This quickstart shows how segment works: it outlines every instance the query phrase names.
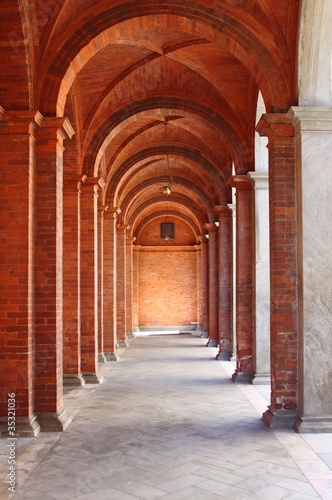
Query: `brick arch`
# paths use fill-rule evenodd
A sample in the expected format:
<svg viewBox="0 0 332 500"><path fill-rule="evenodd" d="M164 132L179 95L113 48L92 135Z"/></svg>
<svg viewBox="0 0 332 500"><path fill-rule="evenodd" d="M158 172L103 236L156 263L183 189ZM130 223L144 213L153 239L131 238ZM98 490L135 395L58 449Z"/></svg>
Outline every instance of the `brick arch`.
<svg viewBox="0 0 332 500"><path fill-rule="evenodd" d="M124 120L111 131L99 149L94 168L94 176L102 177L106 180L109 176L111 171L116 170L127 154L126 147L131 145L131 150L137 152L137 146L134 142L137 138L141 137L147 132L153 133L155 129L166 121L171 124L174 122L177 129L177 139L179 131L184 131L191 134L190 144L202 142L201 136L205 138L206 145L201 150L206 151L206 155L212 163L219 166L222 160L225 166L225 172L231 172L229 165L231 161L224 144L219 130L204 118L197 115L192 115L189 111L170 109L154 108L154 109L143 111L129 117ZM149 143L160 143L162 139L151 141L149 136ZM118 141L118 137L123 134L124 138ZM169 135L170 144L173 138ZM114 143L120 144L114 148ZM229 179L224 176L225 182ZM142 125L136 126L141 121ZM162 140L164 143L164 136Z"/></svg>
<svg viewBox="0 0 332 500"><path fill-rule="evenodd" d="M215 222L215 214L211 212L209 220L206 218L205 214L201 211L199 207L186 197L182 196L177 196L172 198L172 207L169 203L170 208L166 209L165 206L165 197L155 197L144 201L140 206L135 208L130 214L128 221L130 227L131 235L133 236L136 229L141 222L141 221L150 216L152 216L157 212L169 213L169 211L175 211L191 220L194 225L198 228L200 234L204 234L205 230L204 225L207 220L211 221ZM162 210L159 210L158 206L162 206Z"/></svg>
<svg viewBox="0 0 332 500"><path fill-rule="evenodd" d="M181 57L175 49L170 58L164 56L167 51L156 51L141 59L124 70L110 82L96 100L84 123L84 129L87 133L105 109L114 108L114 95L116 91L121 92L121 100L129 102L141 98L142 82L146 82L144 86L144 95L156 96L149 92L148 86L156 91L159 78L163 75L178 73L177 78L172 81L172 90L180 95L192 95L197 96L197 88L200 88L200 100L204 99L202 92L204 88L209 103L218 103L223 109L223 114L233 123L241 124L243 119L238 103L220 80L215 78L206 69L203 61L196 59L191 61L188 57ZM186 48L194 46L206 46L206 40L194 40L185 44ZM117 44L126 46L135 45L142 47L142 43L133 44L131 40L129 45L126 40L121 39ZM220 47L216 44L209 43L210 51L214 49L216 53L220 52ZM245 79L250 79L249 73L243 67ZM108 50L111 54L112 49L116 44L108 45ZM145 42L142 48L146 51L147 47ZM83 73L89 71L83 67Z"/></svg>
<svg viewBox="0 0 332 500"><path fill-rule="evenodd" d="M201 211L205 214L206 219L209 219L214 216L214 208L215 204L209 199L199 186L187 181L188 180L175 177L171 196L168 198L169 204L173 204L173 197L185 196L188 199L192 200L196 205L201 207ZM122 222L125 224L129 223L128 221L132 207L141 206L142 204L141 200L143 197L143 204L149 199L152 193L154 200L155 198L155 193L160 188L156 186L155 179L148 178L150 179L145 179L141 182L136 184L134 188L127 192L121 204L117 205L121 208L122 213L121 214ZM158 198L165 198L161 193Z"/></svg>
<svg viewBox="0 0 332 500"><path fill-rule="evenodd" d="M233 128L230 124L221 114L221 110L215 110L198 102L184 98L174 97L159 97L149 98L134 102L113 112L111 116L105 115L98 124L84 159L84 173L89 176L95 175L94 168L99 149L113 129L121 123L123 119L141 112L154 109L175 109L179 113L182 111L189 112L202 118L221 131L225 146L229 153L235 165L240 165L248 170L252 168L253 160L253 137L239 136L239 132Z"/></svg>
<svg viewBox="0 0 332 500"><path fill-rule="evenodd" d="M42 85L40 100L40 108L45 115L60 113L64 105L64 96L71 86L70 79L66 73L71 64L73 68L77 63L76 57L84 47L102 33L107 45L113 40L107 39L107 31L110 27L135 18L147 16L168 15L176 16L186 21L178 22L178 26L185 25L187 30L197 34L200 38L216 41L225 48L245 65L262 92L268 111L272 109L283 111L293 103L296 92L290 85L286 64L285 45L277 33L277 40L273 39L264 25L257 22L253 15L248 19L248 13L243 13L238 10L225 9L221 16L217 10L199 3L189 2L185 3L175 0L167 5L155 3L130 2L114 8L108 8L106 3L100 2L98 6L84 12L84 18L78 16L68 27L66 33L68 37L64 36L49 49L41 66L46 68L41 75ZM94 52L90 47L90 57L94 55L96 48L99 44L99 39L94 48ZM55 55L53 60L48 64L47 60L51 52ZM248 20L253 28L248 29ZM59 90L63 81L63 90Z"/></svg>
<svg viewBox="0 0 332 500"><path fill-rule="evenodd" d="M134 154L120 165L114 173L107 180L107 184L108 188L105 190L107 198L110 200L113 206L117 206L118 202L118 194L123 183L127 182L130 170L138 164L138 168L144 168L145 164L140 162L149 161L149 158L159 158L164 154L165 150L164 146L148 147L141 150ZM220 195L220 204L229 202L230 193L228 184L222 179L219 171L209 160L202 155L200 151L189 147L170 145L168 148L168 154L177 156L187 158L200 166L211 179L211 184L218 188ZM137 171L132 170L132 175L137 175Z"/></svg>
<svg viewBox="0 0 332 500"><path fill-rule="evenodd" d="M170 162L173 184L178 188L189 189L195 191L197 188L202 194L202 200L206 200L206 203L214 205L221 203L221 197L218 183L198 164L190 160L186 162L182 161L180 164L178 157L174 163ZM116 206L121 206L127 197L137 186L137 178L142 179L140 183L146 186L153 184L159 188L168 183L169 177L165 172L161 173L160 167L164 170L163 157L160 162L155 160L146 162L140 162L140 165L135 164L135 168L132 169L126 179L121 179L121 184L116 201ZM150 167L153 166L153 171Z"/></svg>
<svg viewBox="0 0 332 500"><path fill-rule="evenodd" d="M179 210L172 209L165 211L166 210L156 211L153 213L148 215L138 223L136 225L136 221L130 221L132 229L132 236L136 237L136 241L139 245L140 234L144 231L144 229L151 221L165 217L165 215L179 219L188 224L192 230L195 236L197 241L199 236L201 235L200 228L193 219Z"/></svg>

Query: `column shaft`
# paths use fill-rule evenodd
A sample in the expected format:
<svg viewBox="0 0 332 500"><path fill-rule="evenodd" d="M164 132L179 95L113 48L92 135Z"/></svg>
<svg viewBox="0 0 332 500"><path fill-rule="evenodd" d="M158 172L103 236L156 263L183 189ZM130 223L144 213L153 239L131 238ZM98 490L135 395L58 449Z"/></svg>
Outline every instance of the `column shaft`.
<svg viewBox="0 0 332 500"><path fill-rule="evenodd" d="M255 306L254 249L255 240L254 235L254 183L246 176L238 176L232 178L230 184L236 188L236 370L232 378L233 381L251 381L254 373L253 355L255 323Z"/></svg>
<svg viewBox="0 0 332 500"><path fill-rule="evenodd" d="M221 359L230 360L233 351L232 344L232 284L233 262L232 227L232 212L228 206L221 206L214 209L218 215L219 226L218 231L218 304L219 336L219 352L216 358Z"/></svg>
<svg viewBox="0 0 332 500"><path fill-rule="evenodd" d="M208 254L208 268L209 272L208 277L209 315L209 336L208 347L217 347L218 343L218 267L218 244L217 240L218 232L217 226L214 223L204 224L209 233Z"/></svg>
<svg viewBox="0 0 332 500"><path fill-rule="evenodd" d="M136 245L134 246L133 265L133 325L134 331L139 331L139 311L138 307L139 301L139 266L140 250L140 246Z"/></svg>
<svg viewBox="0 0 332 500"><path fill-rule="evenodd" d="M42 430L49 431L63 431L70 421L63 407L63 227L63 154L64 148L63 141L67 136L71 137L73 132L68 121L62 118L43 118L43 125L38 131L36 151L35 252L35 395L36 409Z"/></svg>
<svg viewBox="0 0 332 500"><path fill-rule="evenodd" d="M128 226L119 224L117 227L117 346L120 347L127 346L126 339L127 328L126 319L126 248L126 233Z"/></svg>
<svg viewBox="0 0 332 500"><path fill-rule="evenodd" d="M271 290L271 403L268 410L264 414L263 419L268 426L292 426L296 415L298 392L298 330L299 326L298 291L298 277L299 269L297 241L297 227L298 223L297 208L297 179L296 168L297 152L300 148L296 134L300 124L293 122L287 114L267 114L262 116L257 128L260 134L268 137L269 163L269 199L270 221L270 268Z"/></svg>
<svg viewBox="0 0 332 500"><path fill-rule="evenodd" d="M115 208L107 208L104 213L103 218L103 235L104 249L102 257L103 273L103 318L104 348L105 356L107 361L117 361L116 348L116 287L116 225L117 217L120 211Z"/></svg>
<svg viewBox="0 0 332 500"><path fill-rule="evenodd" d="M36 130L42 123L42 116L35 112L19 112L3 113L0 107L0 128L1 174L2 188L0 192L1 231L0 262L1 297L0 306L0 355L1 359L0 378L0 433L8 434L8 393L15 393L16 417L16 435L36 436L40 429L35 413L34 400L34 255L35 147Z"/></svg>
<svg viewBox="0 0 332 500"><path fill-rule="evenodd" d="M127 324L126 338L132 338L133 336L133 289L133 260L134 248L133 244L135 240L135 238L127 236L126 243L126 302L127 300L126 309L126 326Z"/></svg>
<svg viewBox="0 0 332 500"><path fill-rule="evenodd" d="M80 292L80 260L79 247L80 243L78 237L80 229L79 226L80 220L79 216L80 210L79 204L80 198L79 188L80 184L81 176L67 175L64 178L63 194L64 198L64 208L63 225L64 237L63 246L64 250L63 255L63 359L64 385L84 385L85 381L81 373L81 315Z"/></svg>
<svg viewBox="0 0 332 500"><path fill-rule="evenodd" d="M202 338L208 338L209 320L209 297L208 293L209 289L208 284L209 277L208 268L208 245L207 240L204 235L199 237L199 239L201 242L201 293L202 301L201 305L202 309Z"/></svg>
<svg viewBox="0 0 332 500"><path fill-rule="evenodd" d="M96 177L95 178L85 179L81 186L81 232L80 236L81 246L81 347L82 372L85 380L89 383L99 383L100 379L98 375L98 234L97 211L97 193L99 188Z"/></svg>

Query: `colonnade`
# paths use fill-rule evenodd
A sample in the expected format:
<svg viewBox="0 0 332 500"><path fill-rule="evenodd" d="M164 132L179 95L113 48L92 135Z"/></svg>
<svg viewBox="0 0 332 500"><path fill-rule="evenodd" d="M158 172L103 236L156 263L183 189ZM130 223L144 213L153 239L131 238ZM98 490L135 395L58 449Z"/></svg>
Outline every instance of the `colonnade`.
<svg viewBox="0 0 332 500"><path fill-rule="evenodd" d="M6 112L1 110L0 138L7 188L1 195L3 232L8 254L1 271L8 276L4 286L4 338L2 350L1 388L15 387L17 398L17 434L33 435L42 430L64 430L71 420L63 406L63 384L99 383L98 365L101 361L117 359L117 348L126 345L127 333L131 334L137 325L137 251L129 227L121 220L121 207L101 204L104 180L80 176L66 167L65 146L74 133L70 123L65 118L44 118L37 112ZM329 430L332 424L332 397L329 392L332 346L330 339L329 283L324 281L324 269L328 272L332 263L324 248L324 241L331 241L328 212L319 209L328 206L329 164L317 160L317 143L321 155L328 157L332 125L332 111L293 107L285 114L264 114L256 127L259 134L268 138L269 169L270 309L266 314L255 302L263 295L264 282L256 283L257 270L264 260L257 259L257 222L258 189L268 188L264 174L234 175L230 182L235 191L236 217L231 206L215 206L217 224L209 221L205 226L209 239L200 234L201 326L210 346L218 347L219 359L230 358L235 337L236 368L232 380L250 381L271 375L271 402L262 419L270 426L295 426L297 430ZM269 321L270 345L265 333L256 328L259 322ZM267 353L258 351L261 342L269 347L271 364L266 363ZM320 203L313 203L313 189L320 194ZM5 408L1 407L1 425L5 425ZM313 358L319 370L312 368Z"/></svg>

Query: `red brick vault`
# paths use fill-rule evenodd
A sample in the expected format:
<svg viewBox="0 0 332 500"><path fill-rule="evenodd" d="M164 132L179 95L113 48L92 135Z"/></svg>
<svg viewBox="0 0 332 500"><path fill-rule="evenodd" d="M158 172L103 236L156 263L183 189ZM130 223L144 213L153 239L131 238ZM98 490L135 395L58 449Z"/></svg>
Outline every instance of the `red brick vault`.
<svg viewBox="0 0 332 500"><path fill-rule="evenodd" d="M299 159L296 121L286 112L297 103L297 52L300 0L167 1L163 2L107 0L1 1L0 36L1 78L0 91L1 203L1 248L0 273L2 286L1 313L1 423L4 434L7 428L7 393L16 393L16 433L32 435L42 430L63 430L70 421L62 402L62 384L99 383L98 367L101 362L117 361L117 351L139 327L177 326L201 329L209 345L219 347L218 357L237 359L233 380L251 381L256 372L255 271L255 185L248 172L255 172L255 132L258 97L262 96L266 112L256 130L268 138L270 174L271 330L271 405L263 417L267 425L293 425L298 403L298 343L300 334L298 216L296 201L296 169ZM169 185L171 193L166 197L162 189Z"/></svg>

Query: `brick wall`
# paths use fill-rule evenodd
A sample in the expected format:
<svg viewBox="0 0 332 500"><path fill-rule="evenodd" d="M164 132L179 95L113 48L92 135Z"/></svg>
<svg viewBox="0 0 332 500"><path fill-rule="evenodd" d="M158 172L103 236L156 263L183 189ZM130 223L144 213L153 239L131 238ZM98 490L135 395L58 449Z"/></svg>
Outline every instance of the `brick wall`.
<svg viewBox="0 0 332 500"><path fill-rule="evenodd" d="M177 247L172 248L158 247L143 247L139 254L139 325L167 326L176 325L186 325L197 320L197 270L196 251L194 247Z"/></svg>

